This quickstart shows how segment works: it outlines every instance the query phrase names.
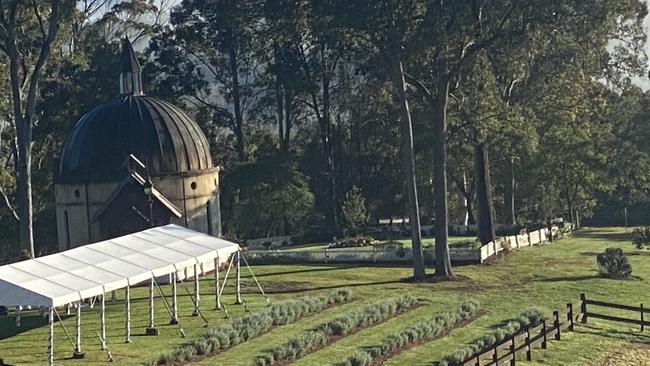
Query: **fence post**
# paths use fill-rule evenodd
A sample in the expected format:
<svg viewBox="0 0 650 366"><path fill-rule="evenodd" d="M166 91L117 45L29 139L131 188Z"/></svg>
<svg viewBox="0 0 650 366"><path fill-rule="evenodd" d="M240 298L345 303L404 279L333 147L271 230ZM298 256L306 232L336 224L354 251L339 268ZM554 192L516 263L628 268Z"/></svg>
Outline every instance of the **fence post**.
<svg viewBox="0 0 650 366"><path fill-rule="evenodd" d="M498 366L498 360L497 349L497 345L495 344L493 351L493 361L494 365Z"/></svg>
<svg viewBox="0 0 650 366"><path fill-rule="evenodd" d="M645 331L644 330L645 325L644 320L644 310L643 303L641 303L640 306L640 312L641 328L641 332Z"/></svg>
<svg viewBox="0 0 650 366"><path fill-rule="evenodd" d="M586 297L584 293L582 293L580 294L581 306L581 323L587 323L587 308Z"/></svg>
<svg viewBox="0 0 650 366"><path fill-rule="evenodd" d="M572 303L568 303L567 306L567 320L569 321L569 325L568 330L570 331L574 331L574 326L573 309L573 305Z"/></svg>
<svg viewBox="0 0 650 366"><path fill-rule="evenodd" d="M480 366L480 354L476 354L476 359L475 366Z"/></svg>
<svg viewBox="0 0 650 366"><path fill-rule="evenodd" d="M528 326L526 329L526 336L525 340L527 348L526 351L526 359L527 361L531 361L532 359L531 347L530 342L530 329Z"/></svg>
<svg viewBox="0 0 650 366"><path fill-rule="evenodd" d="M559 319L559 315L558 311L553 311L554 323L554 328L556 328L555 339L556 340L561 340L561 332Z"/></svg>
<svg viewBox="0 0 650 366"><path fill-rule="evenodd" d="M527 229L527 237L529 246L532 246L531 237L530 238L530 233Z"/></svg>
<svg viewBox="0 0 650 366"><path fill-rule="evenodd" d="M510 365L512 366L516 366L516 355L515 348L516 350L515 343L515 335L513 335L511 339L510 351L512 355L512 357L510 361Z"/></svg>
<svg viewBox="0 0 650 366"><path fill-rule="evenodd" d="M543 340L541 346L542 349L546 349L547 347L547 328L546 319L543 319L542 322L542 328Z"/></svg>

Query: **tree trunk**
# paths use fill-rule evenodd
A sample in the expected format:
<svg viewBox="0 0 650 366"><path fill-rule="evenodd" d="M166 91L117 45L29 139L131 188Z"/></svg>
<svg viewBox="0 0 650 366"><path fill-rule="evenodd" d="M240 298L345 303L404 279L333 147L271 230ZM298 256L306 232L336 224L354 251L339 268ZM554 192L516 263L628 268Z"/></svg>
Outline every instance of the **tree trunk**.
<svg viewBox="0 0 650 366"><path fill-rule="evenodd" d="M478 213L478 238L481 244L486 244L495 240L494 218L489 169L489 161L487 148L484 143L477 143L474 147L475 172Z"/></svg>
<svg viewBox="0 0 650 366"><path fill-rule="evenodd" d="M434 121L434 168L433 166L434 178L435 224L435 275L438 277L448 277L452 276L452 270L451 266L448 242L448 214L447 191L446 162L447 107L449 90L449 81L446 75L446 67L442 61L441 62L438 79L438 92L436 113Z"/></svg>
<svg viewBox="0 0 650 366"><path fill-rule="evenodd" d="M325 44L321 43L320 49L321 67L322 72L321 75L323 99L322 118L322 132L323 146L326 157L328 173L330 180L330 184L332 203L332 214L333 222L336 233L341 233L341 227L339 217L338 196L337 192L336 173L331 138L330 87L330 79L327 71L329 67L327 63L327 57L325 56L326 48Z"/></svg>
<svg viewBox="0 0 650 366"><path fill-rule="evenodd" d="M515 178L514 161L512 157L507 160L507 168L508 178L504 185L504 193L505 223L512 225L516 225L515 204Z"/></svg>
<svg viewBox="0 0 650 366"><path fill-rule="evenodd" d="M243 117L241 107L240 84L239 85L236 41L236 37L233 35L231 30L230 38L231 42L229 50L229 63L232 80L232 92L234 115L234 131L237 142L237 151L239 160L242 162L246 161L245 137L243 129Z"/></svg>
<svg viewBox="0 0 650 366"><path fill-rule="evenodd" d="M16 117L16 123L17 143L18 147L16 173L17 210L19 218L19 239L21 251L26 251L31 258L35 257L33 234L33 216L32 193L31 170L31 143L32 127L29 118L24 118Z"/></svg>
<svg viewBox="0 0 650 366"><path fill-rule="evenodd" d="M275 85L276 109L276 116L278 131L278 141L279 145L278 147L280 152L285 151L285 143L284 139L285 135L284 128L284 99L282 87L282 83L279 76L276 75Z"/></svg>
<svg viewBox="0 0 650 366"><path fill-rule="evenodd" d="M468 198L466 197L467 187L467 181L465 172L462 173L462 179L461 183L464 189L458 191L457 197L458 199L458 208L457 223L460 225L467 226L469 217L468 212Z"/></svg>
<svg viewBox="0 0 650 366"><path fill-rule="evenodd" d="M411 236L413 256L413 279L417 281L424 280L426 275L421 240L421 230L415 168L415 156L413 142L413 134L411 116L406 91L406 86L401 58L399 52L395 52L391 55L393 74L393 78L400 104L402 132L401 130L402 144L402 153L404 173L407 187L409 203L409 219L411 230Z"/></svg>

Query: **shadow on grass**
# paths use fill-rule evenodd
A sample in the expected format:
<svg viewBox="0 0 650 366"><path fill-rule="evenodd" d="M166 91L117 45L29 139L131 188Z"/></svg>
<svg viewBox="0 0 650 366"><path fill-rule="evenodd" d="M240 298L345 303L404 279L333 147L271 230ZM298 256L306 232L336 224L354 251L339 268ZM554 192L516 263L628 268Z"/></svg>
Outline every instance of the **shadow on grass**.
<svg viewBox="0 0 650 366"><path fill-rule="evenodd" d="M532 282L570 282L583 281L597 279L608 279L597 274L593 275L573 276L568 276L552 277L532 280Z"/></svg>
<svg viewBox="0 0 650 366"><path fill-rule="evenodd" d="M0 317L0 340L10 338L24 332L37 328L44 326L46 323L43 318L38 314L26 314L24 311L21 317L21 327L15 327L15 316L4 316ZM66 316L62 316L62 319L66 319Z"/></svg>
<svg viewBox="0 0 650 366"><path fill-rule="evenodd" d="M595 239L608 241L621 242L628 242L631 244L633 237L632 233L609 232L599 231L579 231L574 233L574 237L578 238Z"/></svg>
<svg viewBox="0 0 650 366"><path fill-rule="evenodd" d="M574 332L605 337L613 339L639 343L650 344L650 335L632 330L625 331L613 329L610 327L605 328L605 327L594 324L580 324Z"/></svg>

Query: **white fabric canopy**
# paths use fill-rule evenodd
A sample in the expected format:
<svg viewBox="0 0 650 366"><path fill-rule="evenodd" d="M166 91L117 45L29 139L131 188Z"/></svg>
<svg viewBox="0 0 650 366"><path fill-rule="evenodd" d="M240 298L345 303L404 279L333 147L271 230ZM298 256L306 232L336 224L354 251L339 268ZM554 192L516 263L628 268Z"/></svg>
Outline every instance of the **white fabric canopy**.
<svg viewBox="0 0 650 366"><path fill-rule="evenodd" d="M171 224L53 254L0 267L0 306L36 306L53 307L60 306L139 283L154 277L158 277L181 271L196 264L201 265L205 271L214 268L214 259L219 257L221 262L225 262L231 254L239 251L239 245L176 225Z"/></svg>

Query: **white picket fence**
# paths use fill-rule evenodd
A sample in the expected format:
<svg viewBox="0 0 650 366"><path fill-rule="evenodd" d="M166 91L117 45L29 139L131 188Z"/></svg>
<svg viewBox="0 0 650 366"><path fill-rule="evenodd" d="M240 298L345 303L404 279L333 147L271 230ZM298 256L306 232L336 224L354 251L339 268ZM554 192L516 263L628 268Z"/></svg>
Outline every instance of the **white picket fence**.
<svg viewBox="0 0 650 366"><path fill-rule="evenodd" d="M281 250L248 250L246 256L250 262L262 264L275 263L377 263L412 263L412 250L408 249L391 248L385 249L369 248L365 249L339 248L340 249L300 250L285 251ZM514 250L535 245L549 241L549 234L548 229L542 229L524 234L504 237L477 248L461 246L450 246L450 257L453 263L483 263L497 254L505 250ZM427 248L423 250L426 263L433 263L435 256L435 248ZM559 228L553 226L553 233L555 239L564 235Z"/></svg>

